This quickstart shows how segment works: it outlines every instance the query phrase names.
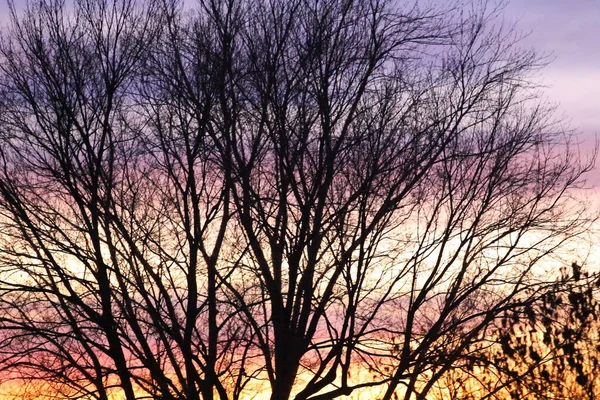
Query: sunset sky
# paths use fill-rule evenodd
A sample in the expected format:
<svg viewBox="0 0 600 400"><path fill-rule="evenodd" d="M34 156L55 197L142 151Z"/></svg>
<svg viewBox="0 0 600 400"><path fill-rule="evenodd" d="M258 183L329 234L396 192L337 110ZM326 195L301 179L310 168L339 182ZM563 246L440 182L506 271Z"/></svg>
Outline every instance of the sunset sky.
<svg viewBox="0 0 600 400"><path fill-rule="evenodd" d="M3 51L0 102L0 313L2 373L16 371L15 388L30 375L48 384L65 381L77 390L140 398L138 394L211 398L210 393L268 396L310 398L366 393L372 387L387 399L428 389L448 374L449 384L438 383L444 394L469 375L482 384L456 386L463 391L493 391L516 376L535 379L542 361L537 343L547 359L568 360L572 373L575 350L575 329L597 314L584 310L584 296L574 289L596 282L600 255L600 226L587 216L600 210L600 167L587 176L592 190L579 190L579 164L559 131L541 138L547 116L529 118L518 100L528 95L521 68L510 51L493 53L495 41L479 55L468 45L482 40L472 18L457 27L468 27L442 73L420 74L432 54L408 47L415 63L394 47L418 41L396 27L420 27L399 14L381 18L373 4L339 3L321 10L308 1L286 10L268 5L231 10L207 9L195 25L186 23L187 9L157 15L152 7L105 13L90 6L63 35L59 4L86 0L45 0L57 5L40 24L21 25L13 36L23 53ZM506 3L500 22L517 28L523 50L533 49L550 64L531 79L545 87L545 99L557 107L556 116L577 134L584 160L600 141L600 0L384 0L392 3L475 4ZM9 22L7 0L0 0L0 28ZM38 0L13 0L18 9Z"/></svg>

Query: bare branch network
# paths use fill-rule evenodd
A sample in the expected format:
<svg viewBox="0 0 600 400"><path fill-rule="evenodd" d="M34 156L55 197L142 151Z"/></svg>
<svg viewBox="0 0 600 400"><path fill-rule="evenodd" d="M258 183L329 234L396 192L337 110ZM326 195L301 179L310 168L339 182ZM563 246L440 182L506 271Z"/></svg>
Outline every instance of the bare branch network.
<svg viewBox="0 0 600 400"><path fill-rule="evenodd" d="M534 52L519 49L517 33L498 24L499 10L481 4L446 11L390 0L201 0L193 6L173 0L81 0L66 5L60 0L33 0L22 13L12 8L11 26L2 33L0 45L0 380L22 398L235 400L252 398L322 400L350 395L383 399L423 399L450 391L448 381L459 371L493 371L479 387L478 398L488 398L515 383L513 367L489 355L511 341L500 333L503 324L559 290L557 265L543 261L587 229L589 221L573 195L594 160L581 160L571 138L538 95L529 78L544 63ZM581 276L562 276L573 291Z"/></svg>

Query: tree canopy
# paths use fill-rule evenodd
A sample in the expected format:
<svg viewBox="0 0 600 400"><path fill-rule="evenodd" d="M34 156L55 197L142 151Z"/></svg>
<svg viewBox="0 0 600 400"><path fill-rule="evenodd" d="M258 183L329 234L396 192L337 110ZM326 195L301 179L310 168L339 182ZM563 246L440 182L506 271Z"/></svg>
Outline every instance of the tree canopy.
<svg viewBox="0 0 600 400"><path fill-rule="evenodd" d="M557 264L545 260L587 229L589 221L573 194L594 162L580 158L571 133L556 119L530 79L544 62L534 51L520 49L518 34L498 22L501 11L483 3L445 10L392 0L201 0L193 6L170 0L80 0L68 5L59 0L35 0L21 14L13 10L10 28L2 33L0 51L0 378L19 382L25 394L65 398L105 399L244 399L259 395L275 400L323 400L358 393L383 399L425 399L456 369L470 364L488 343L513 343L497 330L510 315L522 315L557 291ZM564 275L564 288L580 276Z"/></svg>

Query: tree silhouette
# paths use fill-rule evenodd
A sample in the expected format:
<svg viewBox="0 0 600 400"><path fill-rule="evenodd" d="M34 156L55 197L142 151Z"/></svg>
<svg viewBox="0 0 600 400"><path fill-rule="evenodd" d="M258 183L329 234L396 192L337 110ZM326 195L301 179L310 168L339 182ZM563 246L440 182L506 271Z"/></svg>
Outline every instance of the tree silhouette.
<svg viewBox="0 0 600 400"><path fill-rule="evenodd" d="M476 344L471 350L471 363L458 365L438 384L439 398L483 400L488 399L592 399L598 394L598 381L593 371L598 367L597 323L598 305L597 298L598 278L590 279L590 274L574 262L570 271L562 269L553 288L547 288L536 298L532 297L528 306L507 313L486 336L486 340Z"/></svg>
<svg viewBox="0 0 600 400"><path fill-rule="evenodd" d="M534 53L519 50L515 32L495 25L499 11L482 6L444 11L380 0L200 1L194 9L174 1L82 0L67 8L61 1L38 0L22 15L12 14L12 25L0 45L0 317L2 376L22 382L44 382L61 398L239 399L263 392L273 399L329 399L353 393L375 393L383 399L424 398L454 368L470 360L470 352L507 314L523 312L539 294L557 287L543 260L586 229L588 222L572 193L594 161L581 161L570 138L527 81L542 62Z"/></svg>

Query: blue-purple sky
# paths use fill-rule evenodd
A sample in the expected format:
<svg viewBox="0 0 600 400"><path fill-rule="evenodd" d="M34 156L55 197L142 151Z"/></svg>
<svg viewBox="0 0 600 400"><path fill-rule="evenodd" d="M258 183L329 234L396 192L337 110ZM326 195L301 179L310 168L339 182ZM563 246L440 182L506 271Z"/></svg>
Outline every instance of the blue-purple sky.
<svg viewBox="0 0 600 400"><path fill-rule="evenodd" d="M572 120L573 127L577 127L586 137L600 132L600 0L508 0L503 14L507 23L516 22L519 30L528 35L523 41L524 45L533 47L540 52L551 56L552 62L542 72L542 79L548 86L546 93L551 101L559 104L560 110ZM0 21L6 23L8 9L6 0L0 0ZM25 4L26 0L14 0L17 5Z"/></svg>
<svg viewBox="0 0 600 400"><path fill-rule="evenodd" d="M593 145L596 134L600 134L600 0L508 0L504 13L506 23L517 22L517 29L528 35L523 41L523 46L532 47L541 53L549 55L552 61L541 73L541 80L548 86L545 91L549 101L558 105L558 113L571 121L571 127L581 133L581 137L585 144ZM0 0L0 22L7 22L7 7L6 0ZM600 171L596 171L591 181L600 183ZM26 0L14 0L17 5L24 5ZM446 0L435 0L443 4Z"/></svg>
<svg viewBox="0 0 600 400"><path fill-rule="evenodd" d="M560 111L565 113L571 119L573 127L577 128L587 139L600 132L600 0L513 0L508 3L504 13L507 20L518 21L517 28L530 35L523 40L525 44L552 56L552 61L542 72L543 81L549 86L546 92L551 101L558 103Z"/></svg>
<svg viewBox="0 0 600 400"><path fill-rule="evenodd" d="M596 136L600 137L600 0L510 0L504 11L505 20L512 22L516 21L518 29L529 35L522 42L542 53L550 55L551 63L541 71L541 79L547 87L544 91L550 101L558 106L557 113L565 118L580 136L582 153L591 152L596 141ZM596 169L587 176L588 184L600 188L600 162L596 162Z"/></svg>

